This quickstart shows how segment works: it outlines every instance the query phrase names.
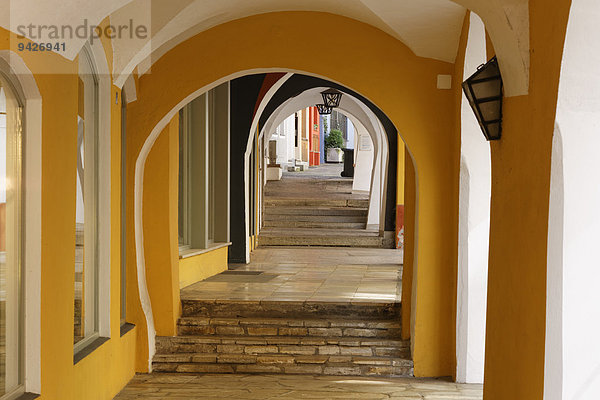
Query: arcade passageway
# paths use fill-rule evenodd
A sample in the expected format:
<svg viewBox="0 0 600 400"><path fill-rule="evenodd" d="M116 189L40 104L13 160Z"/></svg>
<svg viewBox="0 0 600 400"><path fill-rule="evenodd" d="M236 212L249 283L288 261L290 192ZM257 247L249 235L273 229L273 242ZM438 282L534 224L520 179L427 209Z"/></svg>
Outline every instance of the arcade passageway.
<svg viewBox="0 0 600 400"><path fill-rule="evenodd" d="M0 400L94 400L160 398L319 398L541 400L595 400L600 399L599 292L600 192L600 43L600 2L592 0L343 0L252 0L109 0L4 0L0 17Z"/></svg>

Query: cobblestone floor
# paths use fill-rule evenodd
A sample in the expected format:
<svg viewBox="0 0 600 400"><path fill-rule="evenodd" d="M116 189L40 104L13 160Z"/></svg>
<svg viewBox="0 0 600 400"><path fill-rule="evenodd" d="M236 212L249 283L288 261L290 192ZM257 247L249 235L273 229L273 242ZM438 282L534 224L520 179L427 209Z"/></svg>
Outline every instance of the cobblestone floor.
<svg viewBox="0 0 600 400"><path fill-rule="evenodd" d="M387 399L410 400L482 400L482 385L469 385L452 383L447 381L430 379L402 378L385 379L379 378L316 376L296 375L199 375L165 374L138 374L115 399L120 400L160 399L179 400L204 399L323 399Z"/></svg>

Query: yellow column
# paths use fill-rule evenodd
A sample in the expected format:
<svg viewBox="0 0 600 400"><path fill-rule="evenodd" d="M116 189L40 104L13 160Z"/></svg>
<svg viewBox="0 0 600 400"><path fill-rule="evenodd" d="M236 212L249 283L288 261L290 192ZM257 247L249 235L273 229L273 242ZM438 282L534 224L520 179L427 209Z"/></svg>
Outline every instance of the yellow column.
<svg viewBox="0 0 600 400"><path fill-rule="evenodd" d="M404 153L404 216L404 256L402 280L402 337L405 341L411 337L411 318L412 296L413 264L414 260L415 240L415 223L416 201L415 168L411 156L405 148Z"/></svg>
<svg viewBox="0 0 600 400"><path fill-rule="evenodd" d="M145 252L147 280L157 334L163 336L171 336L176 334L176 325L180 308L178 242L177 228L178 220L177 208L178 200L178 138L179 122L177 114L159 136L156 141L148 157L144 176L143 197L144 204L143 215L144 248Z"/></svg>

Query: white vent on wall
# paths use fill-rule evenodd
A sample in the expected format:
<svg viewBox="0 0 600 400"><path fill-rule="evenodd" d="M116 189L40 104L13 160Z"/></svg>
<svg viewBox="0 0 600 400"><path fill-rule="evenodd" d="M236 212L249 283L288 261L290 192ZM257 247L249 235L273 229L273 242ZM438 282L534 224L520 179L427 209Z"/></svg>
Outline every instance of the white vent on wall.
<svg viewBox="0 0 600 400"><path fill-rule="evenodd" d="M452 75L444 75L440 74L438 75L437 76L437 89L442 89L446 90L451 89L452 85Z"/></svg>

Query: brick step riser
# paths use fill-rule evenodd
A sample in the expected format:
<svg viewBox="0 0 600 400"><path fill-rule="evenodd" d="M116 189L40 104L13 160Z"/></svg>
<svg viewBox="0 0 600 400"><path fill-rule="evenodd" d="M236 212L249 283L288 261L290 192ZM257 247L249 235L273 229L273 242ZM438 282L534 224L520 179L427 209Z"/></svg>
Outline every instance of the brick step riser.
<svg viewBox="0 0 600 400"><path fill-rule="evenodd" d="M281 185L271 185L271 180L266 187L265 194L270 197L277 199L293 196L296 198L306 198L308 194L322 194L320 193L348 195L348 197L352 196L352 184L323 185L322 184L304 185L297 187L286 187L285 183Z"/></svg>
<svg viewBox="0 0 600 400"><path fill-rule="evenodd" d="M339 364L333 363L318 364L288 363L246 363L242 364L224 363L171 363L153 362L153 371L158 372L201 373L209 373L270 374L303 374L333 376L367 376L390 377L413 377L413 366L364 365L360 364L354 365Z"/></svg>
<svg viewBox="0 0 600 400"><path fill-rule="evenodd" d="M329 187L317 186L294 188L294 190L290 190L282 187L268 187L271 185L267 185L265 192L266 196L274 200L279 200L288 198L303 199L312 197L316 197L325 193L327 195L337 195L336 198L328 200L343 200L343 197L352 197L352 186L339 186ZM357 200L363 200L362 198Z"/></svg>
<svg viewBox="0 0 600 400"><path fill-rule="evenodd" d="M297 179L297 183L306 186L316 186L332 188L338 185L341 186L352 187L354 181L350 179L331 179L323 180L307 178L304 179L294 178ZM268 185L272 188L277 188L278 186L286 188L289 188L289 183L284 181L270 181Z"/></svg>
<svg viewBox="0 0 600 400"><path fill-rule="evenodd" d="M356 222L336 222L302 221L298 221L294 219L284 220L286 219L278 220L263 220L263 228L312 228L335 229L366 229L366 221Z"/></svg>
<svg viewBox="0 0 600 400"><path fill-rule="evenodd" d="M315 303L289 301L285 302L228 301L182 300L182 317L236 318L265 318L318 319L347 320L364 320L368 321L381 320L399 320L401 309L399 303Z"/></svg>
<svg viewBox="0 0 600 400"><path fill-rule="evenodd" d="M298 336L319 338L328 337L361 338L380 338L395 339L400 337L401 333L401 328L389 329L372 329L350 328L318 328L256 327L207 325L209 326L187 325L178 325L177 330L179 336L198 335L196 336L215 335L242 336L255 337L264 335L273 336Z"/></svg>
<svg viewBox="0 0 600 400"><path fill-rule="evenodd" d="M165 359L171 359L171 363L192 354L243 354L248 355L279 354L289 356L316 356L320 357L329 356L390 357L406 359L410 359L410 349L408 343L402 342L398 345L379 346L374 344L377 340L358 340L354 342L346 341L341 344L329 344L329 340L318 340L302 339L299 344L296 340L288 342L274 339L254 340L239 338L220 337L212 339L204 337L198 342L193 339L173 341L168 338L158 338L156 345L156 354ZM315 344L320 342L324 344Z"/></svg>
<svg viewBox="0 0 600 400"><path fill-rule="evenodd" d="M322 189L326 189L329 191L339 188L343 188L347 193L351 193L353 182L352 180L333 180L329 179L325 181L317 179L309 179L311 178L299 179L296 177L296 184L307 189L315 188ZM269 181L268 187L270 191L277 192L293 192L297 190L298 187L290 186L290 183L283 180L278 181Z"/></svg>
<svg viewBox="0 0 600 400"><path fill-rule="evenodd" d="M370 236L360 237L361 236L345 237L317 236L272 236L258 235L257 242L257 246L307 246L330 247L348 247L371 248L382 248L384 243L383 238ZM293 235L293 231L288 234Z"/></svg>

